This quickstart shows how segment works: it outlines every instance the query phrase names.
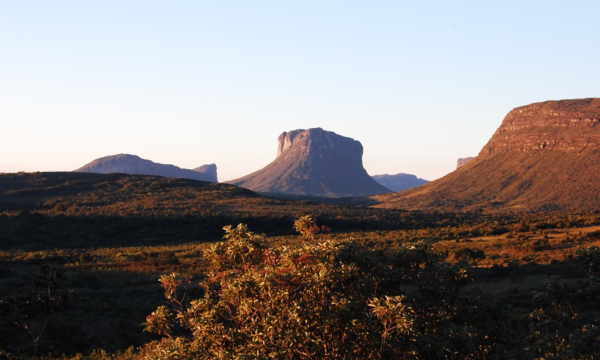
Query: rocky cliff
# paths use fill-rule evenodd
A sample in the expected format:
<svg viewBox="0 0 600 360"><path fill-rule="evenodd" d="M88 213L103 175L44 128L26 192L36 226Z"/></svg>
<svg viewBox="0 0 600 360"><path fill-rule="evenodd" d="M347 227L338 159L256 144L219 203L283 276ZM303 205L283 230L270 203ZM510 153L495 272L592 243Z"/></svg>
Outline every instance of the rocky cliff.
<svg viewBox="0 0 600 360"><path fill-rule="evenodd" d="M397 207L411 209L472 210L478 209L519 211L572 209L591 210L600 209L600 98L550 101L519 107L509 112L498 129L476 158L443 178L414 189L398 194L376 197L380 207Z"/></svg>
<svg viewBox="0 0 600 360"><path fill-rule="evenodd" d="M212 164L197 168L203 171L184 169L177 167L178 166L155 163L149 160L143 159L135 155L123 154L118 155L108 156L97 159L74 171L77 172L102 173L121 173L132 174L155 175L167 177L186 178L197 180L213 182L217 182L216 165Z"/></svg>
<svg viewBox="0 0 600 360"><path fill-rule="evenodd" d="M600 119L600 99L581 99L577 100L549 101L516 108L509 113L491 139L479 155L491 155L499 153L516 152L531 154L539 154L551 151L559 151L565 153L579 153L586 149L598 149L600 145L600 133L598 126Z"/></svg>
<svg viewBox="0 0 600 360"><path fill-rule="evenodd" d="M318 128L313 128L306 130L296 130L282 133L278 138L277 156L275 160L264 168L246 176L229 182L258 192L294 194L329 197L361 196L386 193L391 191L379 184L368 175L362 164L363 147L358 141Z"/></svg>
<svg viewBox="0 0 600 360"><path fill-rule="evenodd" d="M395 192L407 190L424 184L428 182L428 181L417 177L417 176L409 174L399 173L400 174L391 175L387 174L381 175L375 175L371 177L380 184L391 190Z"/></svg>

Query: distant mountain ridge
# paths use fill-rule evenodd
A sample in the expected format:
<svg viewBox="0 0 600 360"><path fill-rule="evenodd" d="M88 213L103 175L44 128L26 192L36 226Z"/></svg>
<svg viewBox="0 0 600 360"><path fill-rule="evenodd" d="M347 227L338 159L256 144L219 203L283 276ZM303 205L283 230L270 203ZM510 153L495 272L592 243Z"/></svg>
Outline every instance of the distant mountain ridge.
<svg viewBox="0 0 600 360"><path fill-rule="evenodd" d="M556 210L600 210L600 98L570 100L549 101L518 107L509 112L498 129L476 158L443 178L401 193L374 197L381 207L430 210L490 210L513 211Z"/></svg>
<svg viewBox="0 0 600 360"><path fill-rule="evenodd" d="M259 192L292 194L328 197L356 197L377 194L390 193L388 189L378 183L368 175L362 164L363 147L359 141L319 128L314 128L305 130L301 129L282 133L278 138L277 156L275 160L262 169L241 178L227 182Z"/></svg>
<svg viewBox="0 0 600 360"><path fill-rule="evenodd" d="M381 175L375 175L371 177L378 182L378 183L395 192L407 190L424 184L430 182L428 181L417 177L417 176L410 174L399 173L394 175L385 174Z"/></svg>
<svg viewBox="0 0 600 360"><path fill-rule="evenodd" d="M173 165L155 163L149 160L143 159L136 155L124 154L103 157L95 160L74 171L75 172L104 173L118 173L148 175L154 175L168 177L184 178L212 182L217 182L217 169L215 164L205 165L199 167L192 170L187 169L183 169Z"/></svg>

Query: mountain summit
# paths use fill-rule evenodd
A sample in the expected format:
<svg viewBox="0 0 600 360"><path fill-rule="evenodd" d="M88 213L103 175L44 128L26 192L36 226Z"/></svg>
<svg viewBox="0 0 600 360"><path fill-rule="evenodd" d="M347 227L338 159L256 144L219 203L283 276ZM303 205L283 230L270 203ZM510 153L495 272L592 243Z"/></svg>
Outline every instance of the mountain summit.
<svg viewBox="0 0 600 360"><path fill-rule="evenodd" d="M391 191L379 184L368 175L362 164L363 147L360 142L320 128L313 128L306 130L296 130L282 133L278 138L277 158L264 168L246 176L229 182L229 183L260 192L295 194L328 197L353 197L387 193Z"/></svg>
<svg viewBox="0 0 600 360"><path fill-rule="evenodd" d="M155 163L149 160L143 159L136 155L122 154L118 154L97 159L78 169L74 172L105 173L119 173L134 174L155 175L167 177L186 178L197 180L213 182L217 182L216 164L204 165L193 170L183 169L173 165Z"/></svg>
<svg viewBox="0 0 600 360"><path fill-rule="evenodd" d="M571 209L588 210L600 209L600 98L548 101L515 108L506 116L501 125L476 158L441 179L401 193L377 197L381 207L396 207L410 209L468 210L485 209L514 210L518 211Z"/></svg>

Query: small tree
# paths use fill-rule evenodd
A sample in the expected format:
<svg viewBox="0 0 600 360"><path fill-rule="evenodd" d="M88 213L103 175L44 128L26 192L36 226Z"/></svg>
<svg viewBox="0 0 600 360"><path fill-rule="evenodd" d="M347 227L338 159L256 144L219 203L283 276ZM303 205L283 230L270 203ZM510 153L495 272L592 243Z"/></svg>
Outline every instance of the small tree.
<svg viewBox="0 0 600 360"><path fill-rule="evenodd" d="M530 332L527 351L537 358L554 359L596 359L600 353L600 302L600 250L597 246L586 249L578 249L577 258L589 276L588 284L580 289L575 289L562 282L558 278L554 277L547 279L542 290L534 293L534 301L535 309L530 315Z"/></svg>
<svg viewBox="0 0 600 360"><path fill-rule="evenodd" d="M39 344L47 326L49 320L52 315L65 309L70 296L70 292L58 296L55 292L58 287L58 280L64 274L55 267L44 265L35 276L34 281L34 290L30 293L24 296L16 296L0 300L0 320L5 323L21 328L27 332L32 342L33 348L33 356L36 357L39 348Z"/></svg>
<svg viewBox="0 0 600 360"><path fill-rule="evenodd" d="M294 229L306 240L316 241L316 235L323 232L329 232L330 228L323 226L318 226L316 219L314 215L305 215L295 221L294 225Z"/></svg>

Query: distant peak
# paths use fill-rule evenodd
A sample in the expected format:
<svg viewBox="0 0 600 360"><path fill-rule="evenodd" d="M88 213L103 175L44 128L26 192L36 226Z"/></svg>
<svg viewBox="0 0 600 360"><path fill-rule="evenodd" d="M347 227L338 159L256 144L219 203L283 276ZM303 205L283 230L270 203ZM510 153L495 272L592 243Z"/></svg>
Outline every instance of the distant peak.
<svg viewBox="0 0 600 360"><path fill-rule="evenodd" d="M230 181L230 183L260 192L294 194L333 197L356 196L385 193L390 191L379 184L368 175L362 164L363 148L359 141L319 128L293 130L282 133L278 138L277 158L264 168L242 178Z"/></svg>
<svg viewBox="0 0 600 360"><path fill-rule="evenodd" d="M216 164L212 164L202 165L202 166L192 169L194 171L204 174L209 177L210 181L217 182L218 182L217 173L217 168Z"/></svg>
<svg viewBox="0 0 600 360"><path fill-rule="evenodd" d="M77 172L102 173L115 173L136 174L155 175L167 177L187 178L191 179L204 181L217 182L216 164L205 165L194 170L183 169L173 165L156 163L150 160L143 159L136 155L126 154L118 154L102 157L97 159L74 171Z"/></svg>

